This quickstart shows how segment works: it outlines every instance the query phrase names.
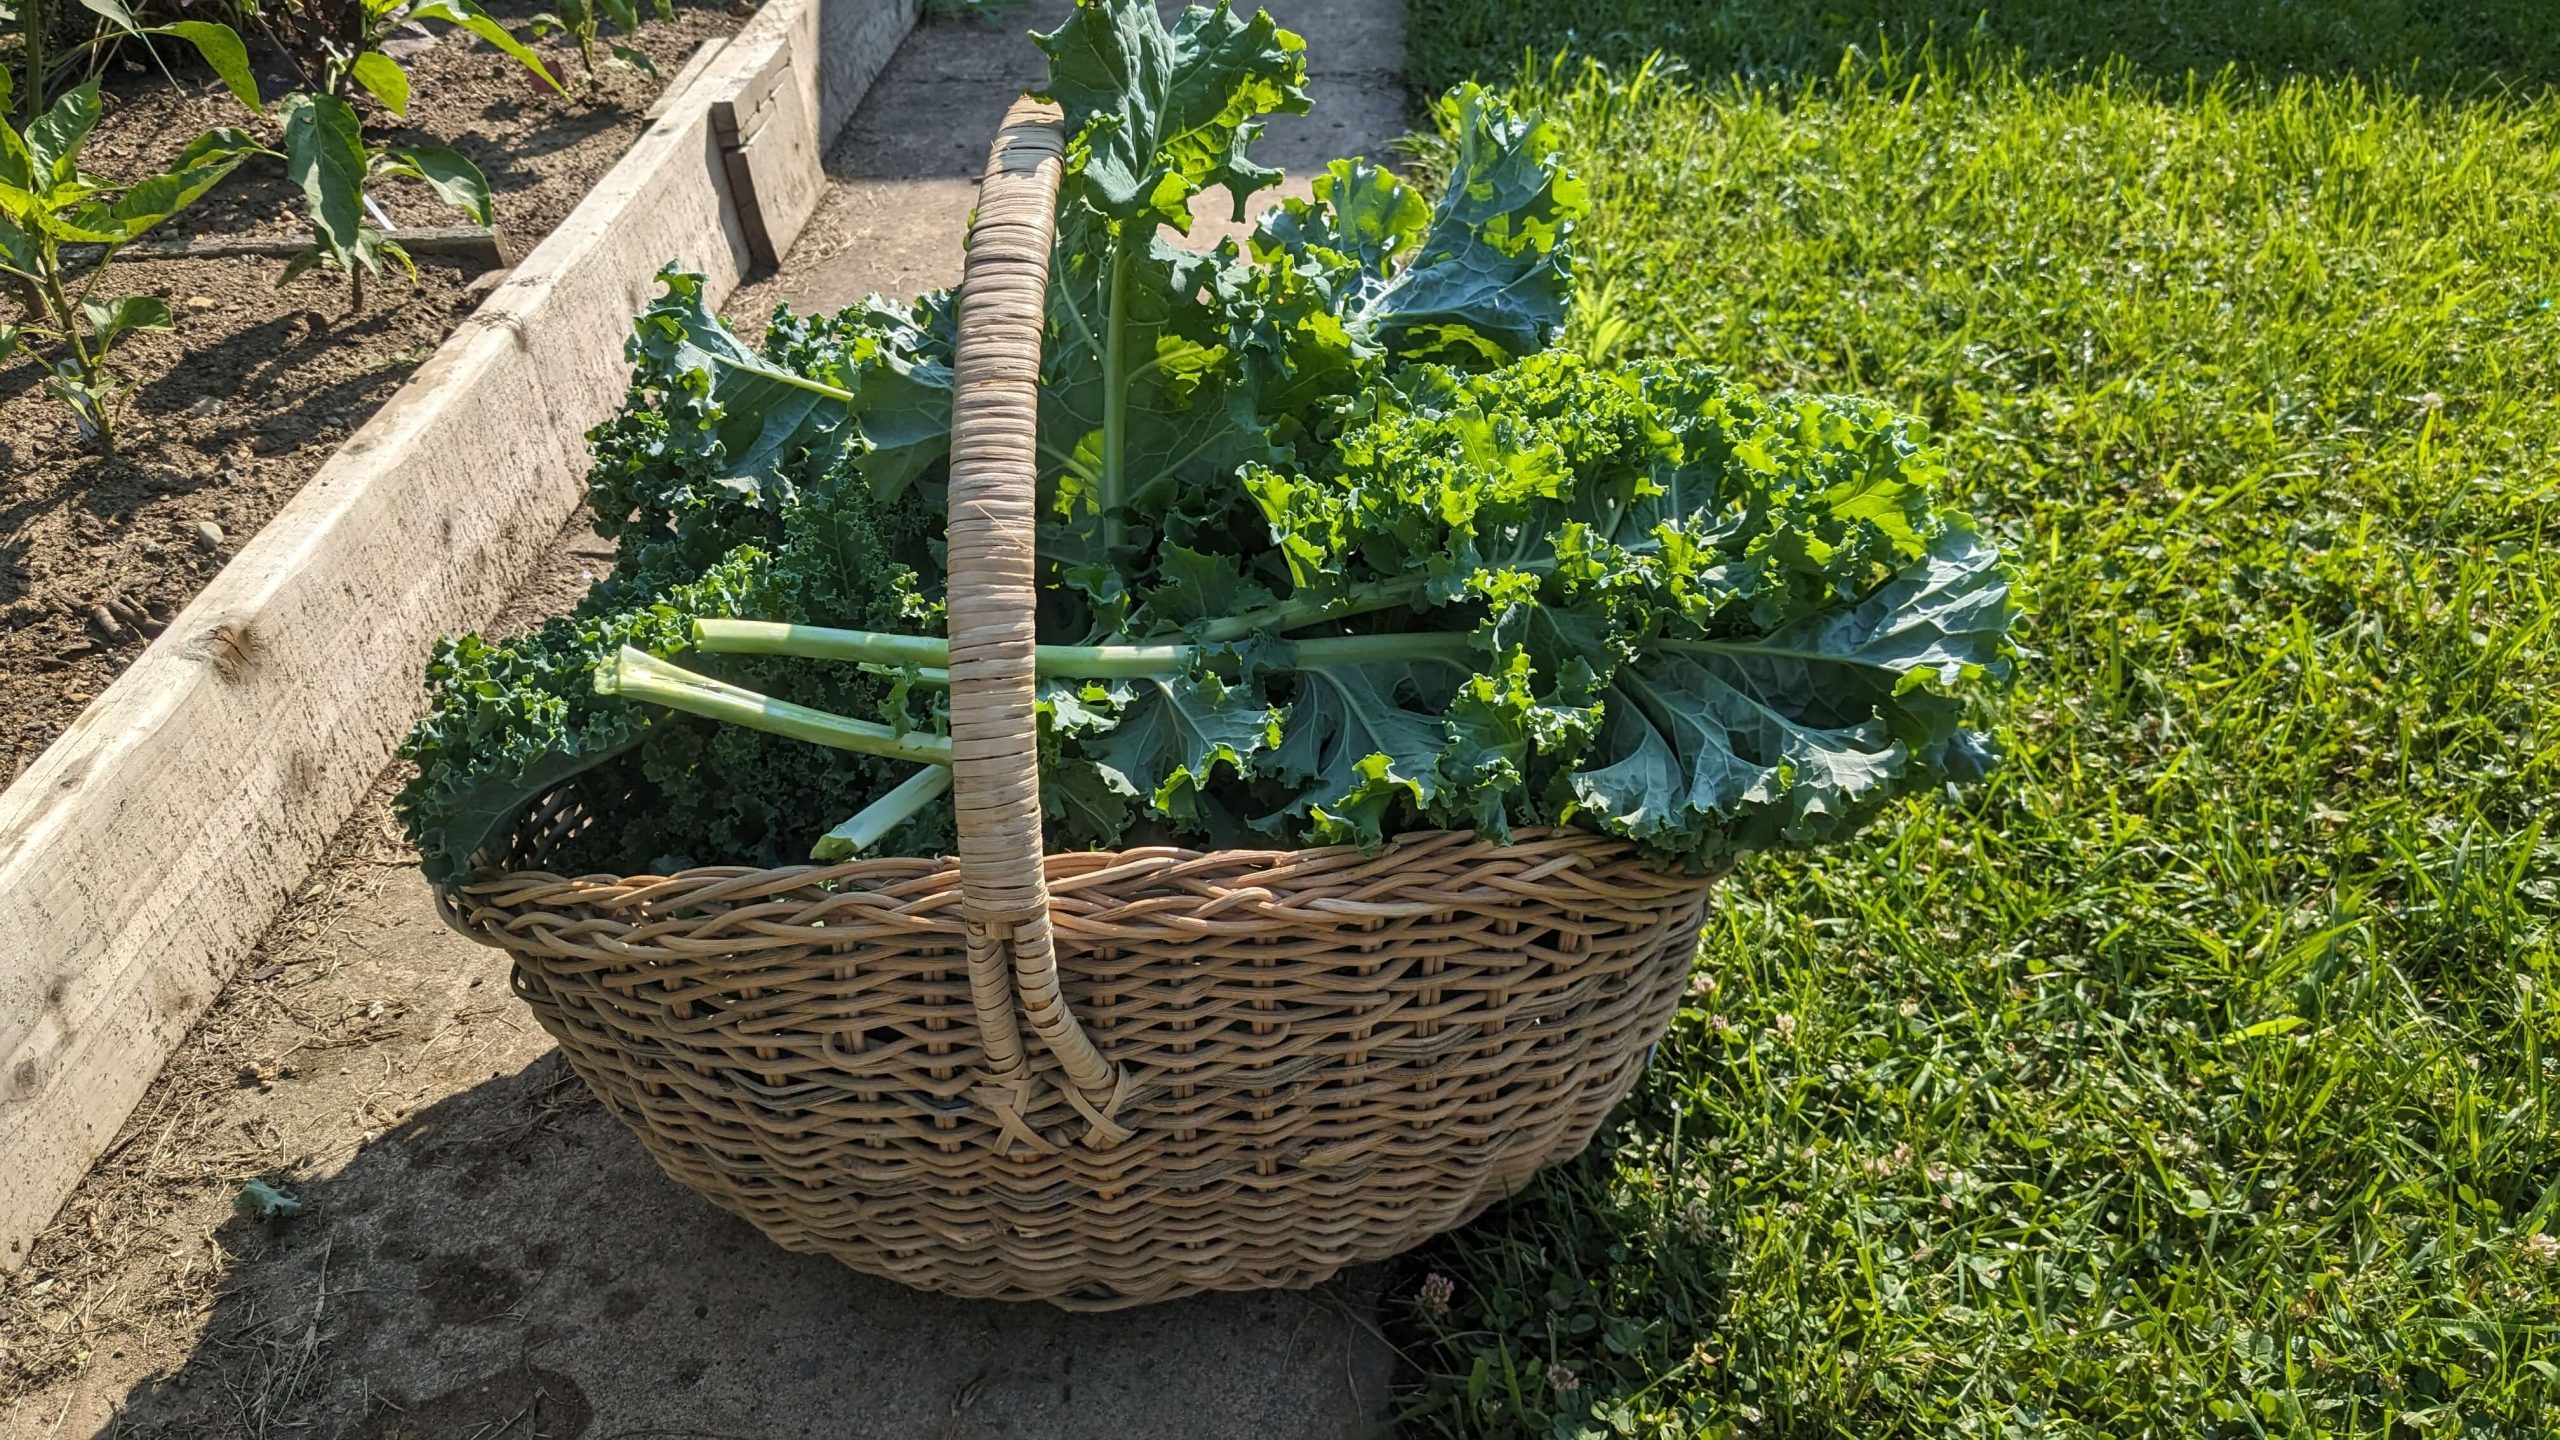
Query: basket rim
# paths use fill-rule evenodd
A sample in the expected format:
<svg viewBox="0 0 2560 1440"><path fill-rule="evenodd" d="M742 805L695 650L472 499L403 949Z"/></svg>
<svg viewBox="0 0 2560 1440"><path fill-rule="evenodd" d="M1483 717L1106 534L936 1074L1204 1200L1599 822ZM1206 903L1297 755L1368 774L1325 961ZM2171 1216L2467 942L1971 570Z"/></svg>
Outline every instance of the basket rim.
<svg viewBox="0 0 2560 1440"><path fill-rule="evenodd" d="M1068 878L1136 863L1167 870L1268 869L1289 865L1325 866L1338 863L1379 863L1419 850L1476 851L1482 857L1515 857L1542 847L1616 858L1643 853L1633 840L1568 826L1520 827L1505 841L1490 840L1474 832L1448 829L1404 832L1371 849L1347 844L1305 847L1227 847L1211 850L1169 845L1106 850L1047 850L1042 857L1045 870L1068 872ZM867 880L903 882L960 871L959 857L946 855L870 857L830 864L808 863L779 866L703 864L664 872L561 872L541 868L483 864L461 880L435 884L438 893L479 901L492 890L538 883L557 902L586 891L622 893L701 881L755 890L782 883L790 889L859 890ZM1682 887L1730 873L1731 864L1715 864L1694 872L1646 864L1668 886Z"/></svg>

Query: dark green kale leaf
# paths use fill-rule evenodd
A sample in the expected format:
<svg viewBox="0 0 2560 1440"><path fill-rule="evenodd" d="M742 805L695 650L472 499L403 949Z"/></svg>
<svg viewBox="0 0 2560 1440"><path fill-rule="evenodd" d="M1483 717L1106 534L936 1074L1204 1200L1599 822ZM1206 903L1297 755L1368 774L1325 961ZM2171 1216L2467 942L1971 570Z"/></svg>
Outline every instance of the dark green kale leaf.
<svg viewBox="0 0 2560 1440"><path fill-rule="evenodd" d="M1151 813L1181 821L1200 817L1200 796L1222 771L1239 777L1253 774L1256 755L1272 745L1276 729L1269 707L1249 688L1227 686L1214 675L1179 674L1133 680L1120 690L1113 725L1089 731L1079 748L1113 792L1143 801Z"/></svg>
<svg viewBox="0 0 2560 1440"><path fill-rule="evenodd" d="M776 314L761 355L730 331L704 304L701 277L670 267L659 274L665 292L638 318L627 353L635 368L625 409L590 433L589 499L599 533L618 543L616 589L636 598L700 573L740 544L774 547L799 490L850 464L884 503L897 501L911 485L922 485L935 505L947 460L953 329L947 291L901 307L875 299L831 315Z"/></svg>
<svg viewBox="0 0 2560 1440"><path fill-rule="evenodd" d="M1661 362L1610 373L1554 351L1497 372L1419 371L1340 438L1330 464L1299 475L1257 469L1245 477L1290 568L1299 679L1272 759L1316 837L1362 839L1471 812L1480 828L1579 816L1683 862L1705 863L1732 849L1831 839L1892 793L1971 770L1978 744L1959 725L1964 693L2005 682L2013 603L1994 551L1933 500L1940 462L1916 427L1877 406L1817 397L1766 399L1699 366ZM1321 640L1307 628L1329 614L1400 632ZM1339 673L1304 658L1356 640L1367 663ZM1457 679L1444 674L1454 630L1470 645Z"/></svg>
<svg viewBox="0 0 2560 1440"><path fill-rule="evenodd" d="M844 382L857 357L838 351L821 356L803 351L804 374L767 359L727 329L705 302L702 277L669 266L659 273L665 292L637 319L627 352L636 365L665 384L701 398L709 450L720 456L715 482L777 510L790 496L783 468L798 452L839 447L851 413Z"/></svg>
<svg viewBox="0 0 2560 1440"><path fill-rule="evenodd" d="M1885 799L1915 788L1978 778L1987 752L1985 738L1961 727L1963 691L2005 683L2010 669L2006 633L2016 611L1997 552L1968 529L1950 525L1891 581L1857 604L1808 615L1768 635L1707 640L1668 637L1620 670L1604 701L1609 718L1590 766L1570 776L1575 799L1599 826L1685 860L1707 860L1733 851L1824 843L1857 828Z"/></svg>
<svg viewBox="0 0 2560 1440"><path fill-rule="evenodd" d="M1452 170L1414 255L1380 288L1363 298L1349 318L1353 334L1370 336L1399 357L1496 364L1536 352L1559 339L1570 302L1573 261L1569 240L1575 222L1588 207L1587 189L1557 161L1564 138L1551 122L1519 114L1470 84L1445 101L1458 109Z"/></svg>
<svg viewBox="0 0 2560 1440"><path fill-rule="evenodd" d="M1084 612L1063 622L1076 639L1117 633L1128 619L1126 572L1139 569L1177 510L1230 485L1238 464L1273 453L1256 426L1210 296L1220 270L1239 263L1232 244L1209 256L1173 246L1162 232L1188 229L1190 198L1212 185L1228 188L1240 219L1249 196L1279 176L1246 156L1267 115L1305 110L1303 45L1262 15L1240 20L1223 1L1216 9L1193 8L1169 31L1149 4L1084 4L1040 44L1052 60L1044 95L1061 104L1069 142L1051 270L1039 429L1045 524L1039 547L1067 592L1082 597Z"/></svg>
<svg viewBox="0 0 2560 1440"><path fill-rule="evenodd" d="M498 642L473 634L439 640L426 672L430 707L398 752L417 769L393 802L419 849L428 880L456 883L504 843L535 802L569 780L623 756L641 743L653 720L643 707L594 693L594 666L626 644L663 653L685 648L694 615L737 615L753 609L771 579L767 556L746 546L687 585L672 586L644 605L618 609L595 607L550 620L532 634Z"/></svg>
<svg viewBox="0 0 2560 1440"><path fill-rule="evenodd" d="M1239 221L1251 194L1278 181L1281 172L1253 163L1247 153L1268 114L1306 112L1304 41L1278 28L1266 11L1240 19L1225 0L1210 9L1191 7L1169 31L1151 4L1081 4L1056 32L1033 38L1050 59L1050 77L1038 95L1060 104L1071 147L1072 182L1066 195L1141 241L1163 224L1188 231L1190 197L1214 185L1229 189Z"/></svg>
<svg viewBox="0 0 2560 1440"><path fill-rule="evenodd" d="M1317 293L1349 345L1364 353L1465 365L1499 364L1543 350L1559 338L1570 303L1574 260L1572 232L1588 205L1587 188L1561 164L1562 137L1550 121L1516 113L1499 98L1469 84L1443 102L1455 112L1448 178L1436 204L1426 207L1419 194L1398 177L1363 161L1336 162L1312 182L1312 200L1285 202L1261 222L1252 244L1257 257L1276 263L1292 289Z"/></svg>
<svg viewBox="0 0 2560 1440"><path fill-rule="evenodd" d="M617 539L620 562L575 611L529 635L498 642L468 635L440 642L427 670L430 708L401 751L419 770L397 801L432 880L456 881L503 842L536 799L572 779L616 808L615 823L594 826L551 863L648 868L693 858L801 859L813 834L807 814L847 815L896 778L881 761L713 724L593 692L595 665L626 645L667 655L684 651L694 618L743 618L883 629L939 621L938 487L913 478L936 472L948 443L874 448L868 422L901 414L918 395L947 409L948 335L931 308L858 307L832 317L786 318L754 368L690 363L684 357L744 346L701 307L696 278L670 272L668 294L640 323L646 335L680 324L692 340L634 344L635 381L624 413L594 431L590 496L600 532ZM776 457L776 469L752 489L726 483L729 433L760 443L764 430L736 422L726 409L793 386L720 390L719 379L789 366L884 398L856 424L849 404L836 423ZM870 716L891 706L896 679L789 657L722 657L707 664L724 679L797 703ZM875 493L885 465L910 479L884 501Z"/></svg>

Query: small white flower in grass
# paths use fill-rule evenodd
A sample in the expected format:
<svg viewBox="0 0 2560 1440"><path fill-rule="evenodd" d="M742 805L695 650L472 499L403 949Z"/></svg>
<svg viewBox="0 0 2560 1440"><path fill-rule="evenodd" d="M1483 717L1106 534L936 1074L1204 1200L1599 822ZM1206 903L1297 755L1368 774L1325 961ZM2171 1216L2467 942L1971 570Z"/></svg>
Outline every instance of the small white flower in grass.
<svg viewBox="0 0 2560 1440"><path fill-rule="evenodd" d="M1687 1202L1682 1211L1682 1227L1692 1239L1704 1240L1714 1233L1714 1212L1703 1198L1693 1198Z"/></svg>
<svg viewBox="0 0 2560 1440"><path fill-rule="evenodd" d="M1560 1363L1551 1364L1547 1374L1547 1380L1551 1388L1558 1394L1566 1394L1578 1391L1580 1382L1577 1375L1572 1369Z"/></svg>
<svg viewBox="0 0 2560 1440"><path fill-rule="evenodd" d="M1920 1002L1914 998L1906 998L1900 1002L1898 1010L1901 1017L1907 1019L1916 1018L1919 1014L1921 1009Z"/></svg>
<svg viewBox="0 0 2560 1440"><path fill-rule="evenodd" d="M1435 1272L1426 1275L1420 1283L1418 1294L1419 1303L1425 1312L1434 1315L1445 1314L1454 1298L1455 1282L1445 1275Z"/></svg>
<svg viewBox="0 0 2560 1440"><path fill-rule="evenodd" d="M2560 1262L2560 1238L2546 1232L2538 1232L2525 1238L2521 1243L2521 1251L2525 1258L2536 1264L2547 1266Z"/></svg>
<svg viewBox="0 0 2560 1440"><path fill-rule="evenodd" d="M1797 1028L1796 1018L1790 1012L1781 1012L1775 1017L1774 1026L1775 1033L1782 1038L1788 1038L1793 1036Z"/></svg>
<svg viewBox="0 0 2560 1440"><path fill-rule="evenodd" d="M1714 996L1720 988L1720 983L1714 974L1702 970L1694 973L1689 983L1688 992L1694 998L1702 1000Z"/></svg>

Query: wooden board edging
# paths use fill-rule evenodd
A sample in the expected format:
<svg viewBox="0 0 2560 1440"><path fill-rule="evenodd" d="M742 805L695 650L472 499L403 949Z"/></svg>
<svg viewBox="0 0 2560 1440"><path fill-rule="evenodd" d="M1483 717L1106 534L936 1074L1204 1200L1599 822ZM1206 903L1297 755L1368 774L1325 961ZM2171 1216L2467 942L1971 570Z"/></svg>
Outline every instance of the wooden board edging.
<svg viewBox="0 0 2560 1440"><path fill-rule="evenodd" d="M670 259L704 272L715 302L744 278L752 256L711 110L784 52L801 103L780 107L763 134L797 123L805 154L818 155L914 21L917 0L770 0L732 39L707 57L597 186L32 766L0 795L0 1273L13 1271L221 986L296 889L379 773L419 707L419 672L433 636L485 622L582 498L585 430L613 412L628 384L622 339ZM756 221L788 247L818 195L766 198Z"/></svg>

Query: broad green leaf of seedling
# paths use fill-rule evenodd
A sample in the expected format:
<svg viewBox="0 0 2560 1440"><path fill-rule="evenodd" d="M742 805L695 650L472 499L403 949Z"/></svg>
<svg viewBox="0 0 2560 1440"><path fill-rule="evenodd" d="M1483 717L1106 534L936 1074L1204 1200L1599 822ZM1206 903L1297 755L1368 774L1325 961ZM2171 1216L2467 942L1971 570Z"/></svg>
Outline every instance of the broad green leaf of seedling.
<svg viewBox="0 0 2560 1440"><path fill-rule="evenodd" d="M405 116L410 90L408 78L400 65L382 52L369 50L357 56L348 69L349 76L395 116Z"/></svg>
<svg viewBox="0 0 2560 1440"><path fill-rule="evenodd" d="M439 197L479 225L493 224L493 203L488 181L476 165L458 151L443 146L420 145L387 148L378 161L378 173L403 175L426 183Z"/></svg>

